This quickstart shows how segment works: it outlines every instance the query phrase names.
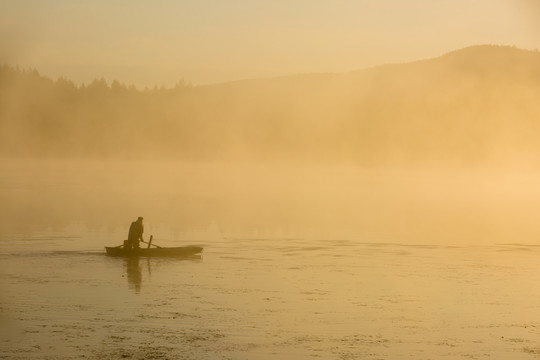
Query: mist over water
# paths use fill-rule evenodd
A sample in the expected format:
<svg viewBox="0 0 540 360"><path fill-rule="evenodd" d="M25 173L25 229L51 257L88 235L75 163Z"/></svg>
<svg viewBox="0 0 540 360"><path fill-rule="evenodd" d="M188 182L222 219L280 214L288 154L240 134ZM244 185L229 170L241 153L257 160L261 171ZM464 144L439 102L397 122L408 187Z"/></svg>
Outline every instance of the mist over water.
<svg viewBox="0 0 540 360"><path fill-rule="evenodd" d="M92 229L125 229L136 216L144 216L148 234L153 230L181 233L214 230L225 236L280 237L297 237L309 239L354 239L361 242L420 243L429 244L479 244L507 242L534 243L538 235L536 216L539 209L538 175L535 171L470 170L466 171L394 169L367 169L348 166L277 164L93 161L16 160L2 162L1 190L0 195L3 204L1 217L2 233L25 232L47 229L60 230L69 225L80 224ZM110 238L111 243L120 242L123 238Z"/></svg>

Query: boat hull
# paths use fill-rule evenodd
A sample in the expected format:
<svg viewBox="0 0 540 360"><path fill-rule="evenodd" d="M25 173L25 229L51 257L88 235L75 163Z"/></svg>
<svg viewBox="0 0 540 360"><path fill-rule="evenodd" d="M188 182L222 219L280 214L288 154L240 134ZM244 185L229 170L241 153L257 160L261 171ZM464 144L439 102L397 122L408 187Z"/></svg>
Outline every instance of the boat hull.
<svg viewBox="0 0 540 360"><path fill-rule="evenodd" d="M128 250L122 247L105 247L107 255L112 256L137 257L187 257L202 253L203 247L193 246L186 246L184 247L153 248L144 248L132 249Z"/></svg>

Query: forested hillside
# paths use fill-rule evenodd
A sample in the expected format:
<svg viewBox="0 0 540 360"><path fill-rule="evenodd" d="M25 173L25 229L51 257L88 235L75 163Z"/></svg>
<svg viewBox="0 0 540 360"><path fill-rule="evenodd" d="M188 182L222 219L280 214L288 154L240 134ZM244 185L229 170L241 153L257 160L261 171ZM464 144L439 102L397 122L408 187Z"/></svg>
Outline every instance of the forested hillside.
<svg viewBox="0 0 540 360"><path fill-rule="evenodd" d="M25 71L6 66L0 67L0 154L4 156L45 157L152 158L190 160L273 160L328 162L342 161L363 165L411 164L430 164L535 163L540 160L540 53L507 47L477 46L456 51L437 58L404 64L388 65L348 73L300 75L280 78L241 81L207 86L190 86L183 83L172 89L141 90L114 82L110 84L100 79L88 85L78 86L65 79L51 80L34 71Z"/></svg>

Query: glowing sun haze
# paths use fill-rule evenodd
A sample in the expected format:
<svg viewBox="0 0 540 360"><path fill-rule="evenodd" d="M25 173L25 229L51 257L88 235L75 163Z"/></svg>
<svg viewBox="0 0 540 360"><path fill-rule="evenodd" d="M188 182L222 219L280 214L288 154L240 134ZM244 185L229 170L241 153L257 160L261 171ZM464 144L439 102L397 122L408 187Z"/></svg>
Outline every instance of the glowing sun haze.
<svg viewBox="0 0 540 360"><path fill-rule="evenodd" d="M0 0L0 63L35 68L43 74L52 77L64 76L80 83L103 77L110 81L114 79L139 86L174 85L181 77L195 84L213 83L247 78L268 77L310 72L342 72L386 63L403 62L432 57L467 46L481 44L512 45L527 49L540 48L540 28L535 20L540 12L539 1L533 0L333 0L286 1L276 0L205 0L187 1L97 0L91 1L69 0Z"/></svg>

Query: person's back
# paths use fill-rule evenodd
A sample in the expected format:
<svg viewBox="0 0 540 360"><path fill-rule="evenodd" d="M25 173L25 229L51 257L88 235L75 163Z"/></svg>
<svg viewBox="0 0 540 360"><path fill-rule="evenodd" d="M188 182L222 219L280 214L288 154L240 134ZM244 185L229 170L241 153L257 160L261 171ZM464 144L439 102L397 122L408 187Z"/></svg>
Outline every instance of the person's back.
<svg viewBox="0 0 540 360"><path fill-rule="evenodd" d="M132 222L129 229L128 238L128 246L130 249L133 248L138 248L139 246L139 240L143 241L143 235L144 229L142 221L143 219L144 218L140 217L136 221Z"/></svg>

